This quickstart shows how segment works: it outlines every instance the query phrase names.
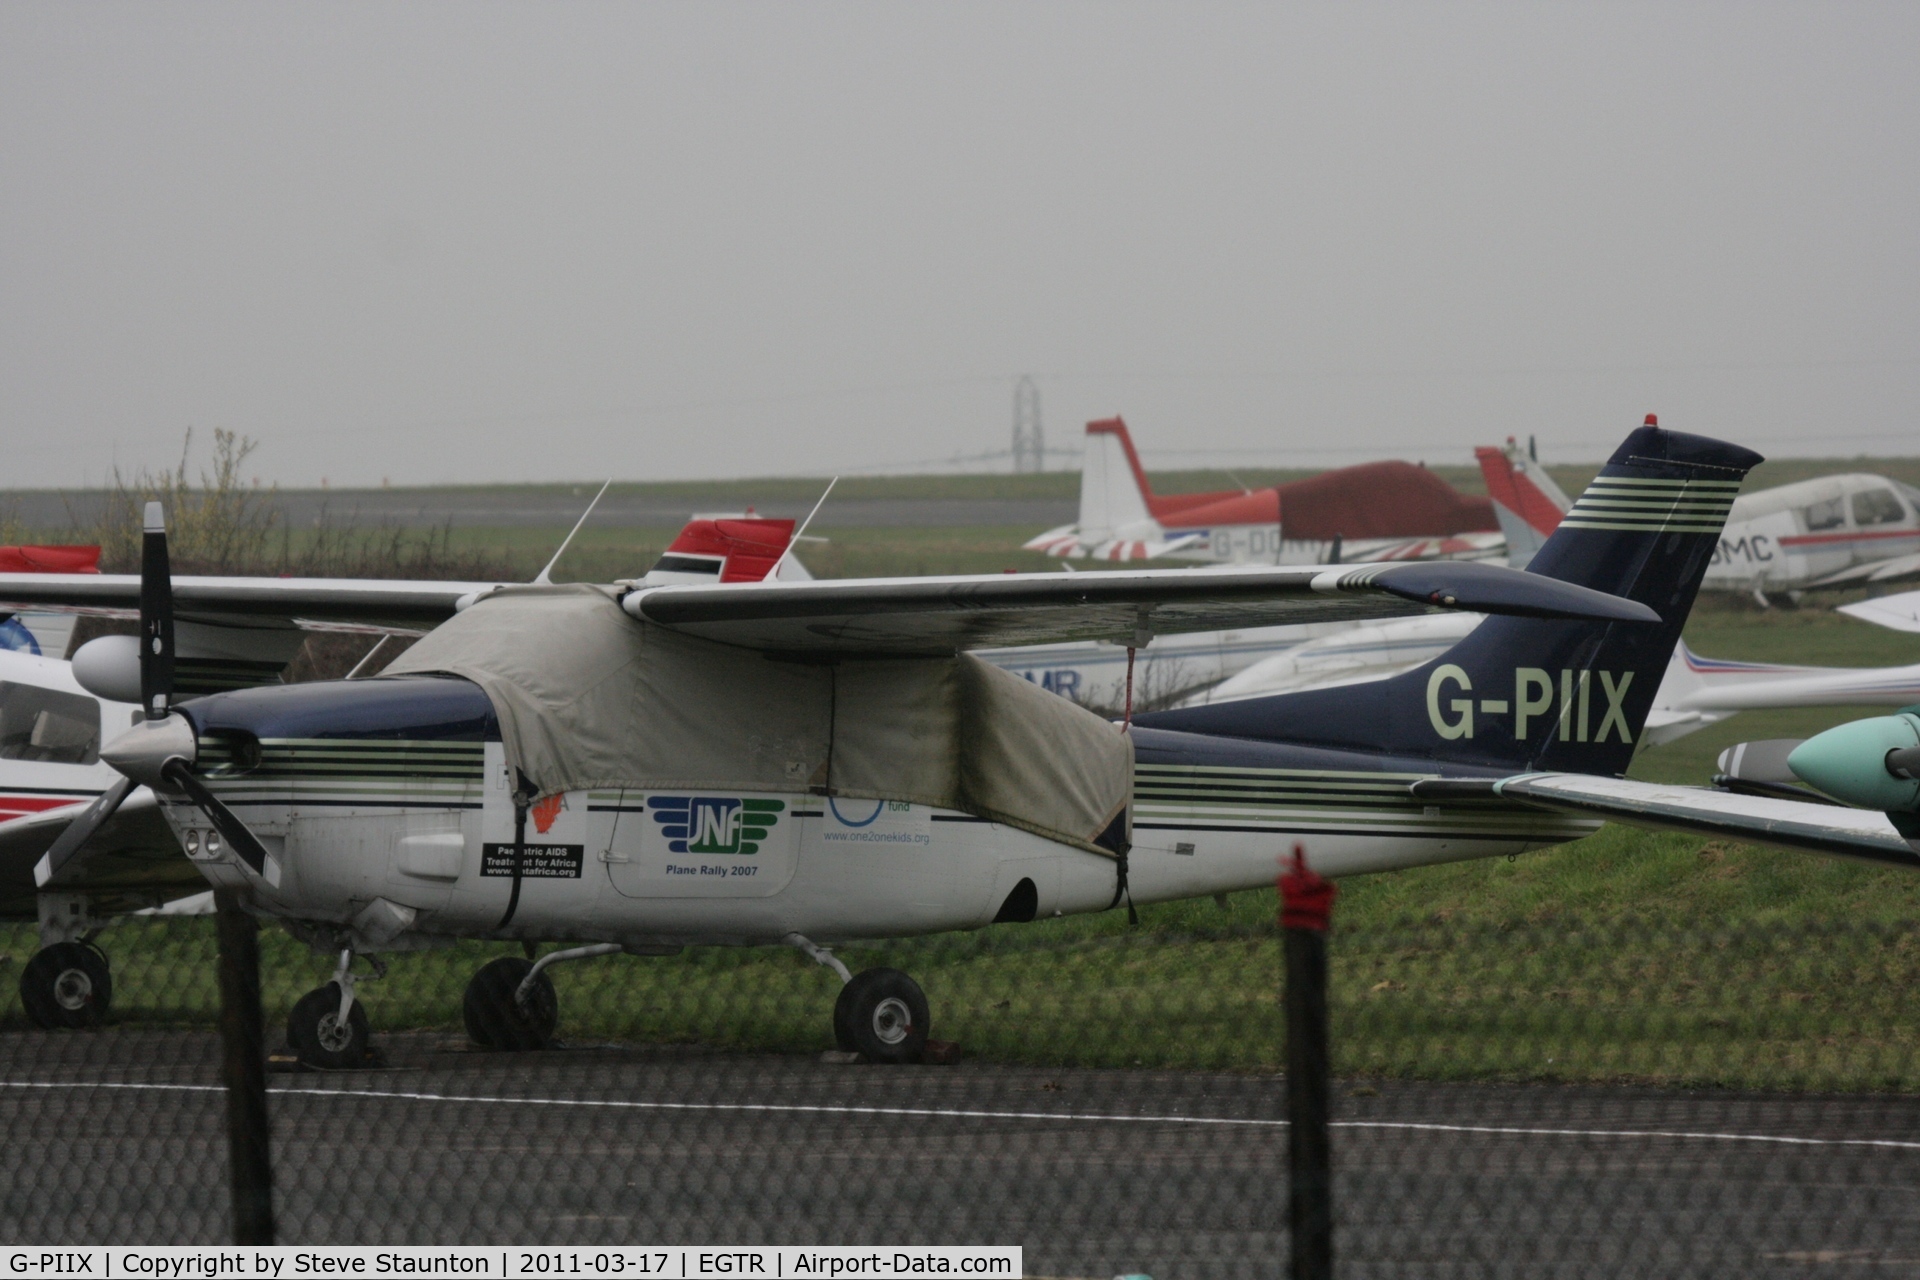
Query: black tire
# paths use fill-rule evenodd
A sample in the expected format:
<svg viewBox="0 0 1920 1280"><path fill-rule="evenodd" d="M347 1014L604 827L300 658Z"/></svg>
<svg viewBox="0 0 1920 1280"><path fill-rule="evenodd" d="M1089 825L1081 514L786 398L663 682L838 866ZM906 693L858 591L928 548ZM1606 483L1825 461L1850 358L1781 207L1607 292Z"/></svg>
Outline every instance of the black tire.
<svg viewBox="0 0 1920 1280"><path fill-rule="evenodd" d="M927 1042L931 1025L928 1003L918 984L902 971L880 967L858 973L842 989L834 1009L835 1039L842 1049L859 1053L871 1061L890 1064L919 1062Z"/></svg>
<svg viewBox="0 0 1920 1280"><path fill-rule="evenodd" d="M346 1069L364 1065L369 1057L370 1029L363 1005L357 1000L352 1004L344 1027L339 1021L340 985L332 981L304 996L290 1010L287 1026L287 1042L300 1062L308 1066L329 1069Z"/></svg>
<svg viewBox="0 0 1920 1280"><path fill-rule="evenodd" d="M470 1040L479 1047L502 1051L528 1051L551 1047L558 1022L557 993L544 971L537 977L524 1004L516 999L516 992L534 966L526 959L511 956L497 958L482 967L468 984L463 1000L463 1018Z"/></svg>
<svg viewBox="0 0 1920 1280"><path fill-rule="evenodd" d="M42 949L29 960L20 977L19 991L27 1017L41 1029L82 1029L101 1025L111 1007L112 989L110 970L105 957L94 947L76 942L62 942Z"/></svg>

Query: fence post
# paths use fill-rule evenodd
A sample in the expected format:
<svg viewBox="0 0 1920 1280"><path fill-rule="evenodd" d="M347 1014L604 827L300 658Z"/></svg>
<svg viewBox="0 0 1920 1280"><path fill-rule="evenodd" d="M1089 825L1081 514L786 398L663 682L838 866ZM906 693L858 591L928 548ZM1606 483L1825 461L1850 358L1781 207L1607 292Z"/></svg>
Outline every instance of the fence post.
<svg viewBox="0 0 1920 1280"><path fill-rule="evenodd" d="M1293 845L1291 866L1278 878L1282 901L1281 923L1285 949L1286 1077L1289 1130L1289 1217L1291 1248L1290 1276L1295 1280L1327 1280L1332 1274L1332 1228L1327 969L1326 931L1337 887L1308 868L1303 844Z"/></svg>
<svg viewBox="0 0 1920 1280"><path fill-rule="evenodd" d="M234 1243L241 1245L273 1244L274 1232L265 1067L264 1026L261 1004L257 922L231 891L222 889L215 894L219 949L220 1024L223 1046L223 1074L226 1091Z"/></svg>

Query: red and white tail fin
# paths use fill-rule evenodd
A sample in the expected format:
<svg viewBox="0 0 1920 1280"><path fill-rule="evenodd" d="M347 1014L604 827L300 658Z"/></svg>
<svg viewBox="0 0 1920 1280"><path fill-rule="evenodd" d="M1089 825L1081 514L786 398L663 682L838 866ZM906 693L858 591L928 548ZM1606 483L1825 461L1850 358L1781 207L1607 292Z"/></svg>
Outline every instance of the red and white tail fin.
<svg viewBox="0 0 1920 1280"><path fill-rule="evenodd" d="M762 581L779 561L778 580L806 580L812 577L793 555L781 558L793 539L795 520L762 518L749 512L744 514L695 515L641 581L648 586L681 583L705 584Z"/></svg>
<svg viewBox="0 0 1920 1280"><path fill-rule="evenodd" d="M1159 531L1151 513L1149 484L1123 419L1115 418L1087 423L1082 464L1079 525L1084 535L1106 534L1131 537L1141 537L1148 525Z"/></svg>
<svg viewBox="0 0 1920 1280"><path fill-rule="evenodd" d="M1475 451L1499 524L1507 542L1509 566L1522 568L1558 526L1572 504L1554 480L1510 437L1505 447L1480 446Z"/></svg>
<svg viewBox="0 0 1920 1280"><path fill-rule="evenodd" d="M1025 549L1043 551L1052 555L1120 561L1151 558L1183 547L1197 540L1192 536L1170 541L1151 511L1151 489L1123 420L1118 417L1087 423L1083 456L1079 517L1076 524L1047 531L1025 544Z"/></svg>

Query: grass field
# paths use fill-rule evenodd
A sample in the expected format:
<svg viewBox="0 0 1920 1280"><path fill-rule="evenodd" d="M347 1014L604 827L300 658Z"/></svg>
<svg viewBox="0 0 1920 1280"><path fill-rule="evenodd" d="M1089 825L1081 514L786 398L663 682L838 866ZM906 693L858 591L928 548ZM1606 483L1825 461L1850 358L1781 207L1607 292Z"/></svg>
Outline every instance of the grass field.
<svg viewBox="0 0 1920 1280"><path fill-rule="evenodd" d="M1333 948L1337 1066L1344 1075L1648 1081L1776 1088L1920 1089L1920 1028L1905 994L1920 984L1920 875L1794 854L1610 826L1586 841L1522 857L1360 877L1343 884ZM1280 1056L1273 893L1144 908L1136 929L1118 912L847 950L851 964L903 967L922 981L935 1007L936 1033L982 1058L1036 1063L1273 1069ZM556 969L568 1039L692 1041L795 1052L828 1047L832 979L794 952L705 950L669 959L612 959ZM1705 598L1686 632L1695 650L1715 657L1825 665L1886 665L1920 662L1920 638L1869 627L1818 606L1763 611L1742 599ZM802 554L821 577L1049 568L1051 562L1016 550L1033 529L834 529ZM119 925L102 940L115 958L120 1018L205 1023L213 1008L211 932L203 921ZM396 958L392 977L365 989L376 1027L459 1029L459 995L469 973L502 948L476 945ZM1704 783L1720 750L1744 738L1805 735L1879 708L1833 708L1747 714L1638 757L1635 777ZM642 573L674 531L585 529L556 576L605 580ZM276 1023L298 995L326 978L329 964L275 931L266 935L268 1008ZM533 573L565 530L455 529L456 549L484 552ZM19 963L33 950L31 930L13 929L0 944ZM17 998L7 991L4 1018L19 1021Z"/></svg>

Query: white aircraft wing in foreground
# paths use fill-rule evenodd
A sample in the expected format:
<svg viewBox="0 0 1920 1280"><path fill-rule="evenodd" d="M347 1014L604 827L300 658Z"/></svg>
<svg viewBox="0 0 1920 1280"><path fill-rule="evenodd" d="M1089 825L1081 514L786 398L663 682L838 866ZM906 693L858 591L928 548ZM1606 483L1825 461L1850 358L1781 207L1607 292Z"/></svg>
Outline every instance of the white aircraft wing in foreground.
<svg viewBox="0 0 1920 1280"><path fill-rule="evenodd" d="M1778 799L1720 790L1578 774L1538 773L1499 779L1428 779L1411 784L1416 800L1456 801L1479 796L1519 802L1558 812L1603 818L1643 827L1713 835L1920 869L1920 849L1901 836L1884 813L1820 802Z"/></svg>
<svg viewBox="0 0 1920 1280"><path fill-rule="evenodd" d="M988 647L1102 639L1141 646L1155 633L1222 630L1303 622L1393 617L1439 608L1521 616L1646 621L1656 616L1642 605L1557 580L1476 562L1418 562L1346 567L1244 567L1227 570L1148 570L1076 575L993 575L748 584L734 587L665 587L629 593L622 606L637 618L712 640L772 652L931 655Z"/></svg>
<svg viewBox="0 0 1920 1280"><path fill-rule="evenodd" d="M991 646L1093 639L1128 641L1137 635L1406 615L1439 608L1528 616L1646 621L1652 614L1642 606L1563 582L1469 561L1390 565L1251 567L1223 570L1147 570L1078 575L983 575L643 587L625 596L626 611L644 620L754 649L929 654ZM182 615L213 614L401 626L431 626L508 584L382 580L181 577L174 579L175 605ZM0 607L53 606L79 611L138 610L140 579L133 575L0 574Z"/></svg>

